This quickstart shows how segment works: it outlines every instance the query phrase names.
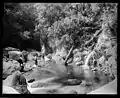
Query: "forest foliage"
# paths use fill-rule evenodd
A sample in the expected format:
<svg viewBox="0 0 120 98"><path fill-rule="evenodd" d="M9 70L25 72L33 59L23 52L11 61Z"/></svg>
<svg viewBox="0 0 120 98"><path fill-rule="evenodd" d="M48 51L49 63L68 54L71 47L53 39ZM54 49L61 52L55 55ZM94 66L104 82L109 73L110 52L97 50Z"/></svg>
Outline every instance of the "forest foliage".
<svg viewBox="0 0 120 98"><path fill-rule="evenodd" d="M116 66L117 55L116 57L117 45L116 41L117 39L117 3L5 3L4 6L4 16L7 16L8 20L6 22L19 31L15 33L19 33L22 32L22 36L23 35L27 38L32 38L36 39L40 41L41 45L44 45L46 54L53 53L60 51L64 49L68 57L68 58L65 59L68 60L70 56L71 52L68 50L74 51L72 50L78 49L79 53L73 53L73 59L80 58L76 62L80 64L86 64L90 66L92 69L92 66L98 70L104 70L104 72L109 69L108 73L110 73L116 69L117 65ZM115 67L111 69L108 67L107 66ZM90 57L87 56L91 53ZM6 21L4 17L2 18ZM97 63L98 64L94 64L92 63ZM87 59L85 58L88 58L88 62ZM73 47L73 49L70 48ZM102 69L99 68L104 68Z"/></svg>

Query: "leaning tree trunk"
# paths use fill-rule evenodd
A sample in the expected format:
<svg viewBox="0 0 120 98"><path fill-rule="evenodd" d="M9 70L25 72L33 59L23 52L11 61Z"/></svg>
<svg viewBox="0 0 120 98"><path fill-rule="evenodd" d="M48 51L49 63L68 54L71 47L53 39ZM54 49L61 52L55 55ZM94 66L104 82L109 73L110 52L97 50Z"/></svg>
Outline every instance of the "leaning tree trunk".
<svg viewBox="0 0 120 98"><path fill-rule="evenodd" d="M67 56L66 55L65 64L66 68L68 66L67 62L70 57L71 54L74 48L74 45L73 45L70 50Z"/></svg>
<svg viewBox="0 0 120 98"><path fill-rule="evenodd" d="M96 43L97 41L95 42L94 45L90 46L92 47L91 50L91 51L87 57L85 61L85 64L83 65L83 69L89 69L88 63L90 58L91 58L91 56L96 52L94 50L96 49L93 47L97 46L95 44ZM98 37L102 32L104 28L99 29L101 30L96 31L96 32L90 40L85 43L84 47L94 40L96 37L96 41L97 39L98 40Z"/></svg>
<svg viewBox="0 0 120 98"><path fill-rule="evenodd" d="M91 55L92 57L95 52L94 50L90 52L85 61L85 64L83 65L83 69L89 69L89 68L88 64L91 57Z"/></svg>

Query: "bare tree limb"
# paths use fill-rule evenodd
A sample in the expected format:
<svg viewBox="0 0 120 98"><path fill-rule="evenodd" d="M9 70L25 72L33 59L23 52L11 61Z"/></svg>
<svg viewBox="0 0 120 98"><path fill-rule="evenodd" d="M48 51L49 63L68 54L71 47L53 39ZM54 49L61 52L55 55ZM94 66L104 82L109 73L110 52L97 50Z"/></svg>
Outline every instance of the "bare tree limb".
<svg viewBox="0 0 120 98"><path fill-rule="evenodd" d="M89 68L88 64L89 60L94 53L96 52L94 50L90 52L85 61L85 64L83 66L84 69L89 69Z"/></svg>
<svg viewBox="0 0 120 98"><path fill-rule="evenodd" d="M95 50L94 46L95 48L95 44L94 44L90 47L91 49L91 51L87 57L85 61L85 64L83 65L83 69L89 69L88 63L91 57L95 52L94 50ZM100 35L103 29L102 27L100 30L96 32L92 38L87 42L84 44L87 45L95 38L99 35Z"/></svg>
<svg viewBox="0 0 120 98"><path fill-rule="evenodd" d="M84 46L88 45L91 41L99 35L100 35L100 34L103 29L102 27L100 30L96 31L96 32L90 40L86 42Z"/></svg>
<svg viewBox="0 0 120 98"><path fill-rule="evenodd" d="M73 45L70 50L66 57L65 62L66 67L67 65L66 64L68 59L69 59L70 56L74 48L74 45Z"/></svg>

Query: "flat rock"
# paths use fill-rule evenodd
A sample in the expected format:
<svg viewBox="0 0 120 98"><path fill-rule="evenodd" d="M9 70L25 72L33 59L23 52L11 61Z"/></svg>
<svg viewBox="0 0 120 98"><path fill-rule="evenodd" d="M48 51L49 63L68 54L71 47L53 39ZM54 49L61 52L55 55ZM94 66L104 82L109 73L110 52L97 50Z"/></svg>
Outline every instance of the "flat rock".
<svg viewBox="0 0 120 98"><path fill-rule="evenodd" d="M116 79L111 82L93 91L92 91L89 93L87 94L117 94L117 79Z"/></svg>
<svg viewBox="0 0 120 98"><path fill-rule="evenodd" d="M27 80L33 79L34 78L37 82L37 80L46 79L47 78L57 76L55 74L47 70L39 68L35 68L35 69L30 71L23 74Z"/></svg>
<svg viewBox="0 0 120 98"><path fill-rule="evenodd" d="M16 90L11 87L7 86L5 86L3 85L2 90L4 91L1 93L6 94L21 94Z"/></svg>

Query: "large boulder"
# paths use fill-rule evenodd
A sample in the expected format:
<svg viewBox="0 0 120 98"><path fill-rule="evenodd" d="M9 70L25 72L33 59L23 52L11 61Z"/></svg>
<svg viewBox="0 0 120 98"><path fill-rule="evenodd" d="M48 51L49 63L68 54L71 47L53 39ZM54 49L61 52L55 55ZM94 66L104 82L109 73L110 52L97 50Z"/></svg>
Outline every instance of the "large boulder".
<svg viewBox="0 0 120 98"><path fill-rule="evenodd" d="M22 56L22 52L18 51L9 51L8 54L9 54L9 58L12 59L18 59Z"/></svg>
<svg viewBox="0 0 120 98"><path fill-rule="evenodd" d="M37 58L37 54L33 52L32 52L28 54L27 59L29 61L35 61Z"/></svg>
<svg viewBox="0 0 120 98"><path fill-rule="evenodd" d="M8 52L9 56L9 59L13 60L17 60L20 64L23 64L24 60L22 52L18 51L10 51Z"/></svg>
<svg viewBox="0 0 120 98"><path fill-rule="evenodd" d="M35 62L36 61L26 61L28 62L24 64L24 71L29 71L36 67Z"/></svg>
<svg viewBox="0 0 120 98"><path fill-rule="evenodd" d="M42 53L34 50L34 51L31 52L32 55L37 56L41 56Z"/></svg>
<svg viewBox="0 0 120 98"><path fill-rule="evenodd" d="M19 49L11 47L8 47L4 49L7 51L19 51Z"/></svg>
<svg viewBox="0 0 120 98"><path fill-rule="evenodd" d="M3 89L2 93L5 94L20 94L18 91L11 87L8 86L4 86L3 84L2 91Z"/></svg>
<svg viewBox="0 0 120 98"><path fill-rule="evenodd" d="M13 86L13 84L15 76L20 75L18 74L22 74L18 71L14 72L10 75L4 80L3 81L3 85L11 87Z"/></svg>
<svg viewBox="0 0 120 98"><path fill-rule="evenodd" d="M3 81L3 85L11 87L18 91L20 94L29 94L30 93L27 88L27 82L25 78L21 73L22 72L17 71L15 72L11 75L7 77L7 79Z"/></svg>
<svg viewBox="0 0 120 98"><path fill-rule="evenodd" d="M45 67L46 66L46 62L45 61L37 60L38 64L36 65L39 67Z"/></svg>
<svg viewBox="0 0 120 98"><path fill-rule="evenodd" d="M22 69L20 68L20 64L16 61L15 60L13 61L9 61L7 62L3 61L3 79L4 79L8 76L10 75L17 70L18 70Z"/></svg>
<svg viewBox="0 0 120 98"><path fill-rule="evenodd" d="M117 79L116 79L111 82L95 90L88 93L89 94L117 94Z"/></svg>

